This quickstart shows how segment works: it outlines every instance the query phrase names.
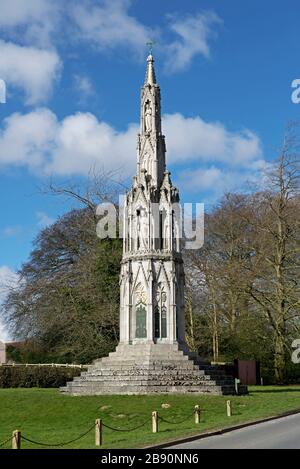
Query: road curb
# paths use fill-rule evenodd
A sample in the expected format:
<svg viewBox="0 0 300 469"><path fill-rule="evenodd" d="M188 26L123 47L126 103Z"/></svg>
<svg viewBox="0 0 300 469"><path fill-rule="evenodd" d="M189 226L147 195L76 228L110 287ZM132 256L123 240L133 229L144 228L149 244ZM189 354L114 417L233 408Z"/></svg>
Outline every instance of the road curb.
<svg viewBox="0 0 300 469"><path fill-rule="evenodd" d="M249 421L239 424L222 428L215 430L201 433L187 437L169 441L154 445L143 447L143 449L154 449L167 448L179 444L186 443L206 438L213 436L221 435L232 431L241 429L270 421L275 420L286 417L299 414L300 413L300 409L296 410L290 411L256 420L252 421Z"/></svg>

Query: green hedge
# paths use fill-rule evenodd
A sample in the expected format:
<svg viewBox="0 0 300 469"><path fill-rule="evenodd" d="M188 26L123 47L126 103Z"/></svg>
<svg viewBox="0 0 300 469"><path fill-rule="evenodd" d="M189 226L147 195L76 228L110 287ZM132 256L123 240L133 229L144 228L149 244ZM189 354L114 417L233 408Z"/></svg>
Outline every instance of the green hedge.
<svg viewBox="0 0 300 469"><path fill-rule="evenodd" d="M44 388L57 388L65 385L67 381L71 381L75 376L79 376L83 369L77 368L42 366L0 366L0 388L16 388L20 387L25 388L39 387Z"/></svg>

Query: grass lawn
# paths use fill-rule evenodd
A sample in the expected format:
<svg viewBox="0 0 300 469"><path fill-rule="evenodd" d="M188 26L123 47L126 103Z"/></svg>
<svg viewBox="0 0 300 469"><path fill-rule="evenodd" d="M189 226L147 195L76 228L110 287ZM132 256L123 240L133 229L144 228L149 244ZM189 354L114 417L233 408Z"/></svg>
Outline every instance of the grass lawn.
<svg viewBox="0 0 300 469"><path fill-rule="evenodd" d="M73 397L62 395L55 389L0 389L0 443L9 437L13 430L18 429L29 439L52 444L68 441L82 434L92 426L96 418L101 418L106 425L117 428L133 428L148 420L147 424L140 429L130 432L116 432L106 428L103 429L103 448L136 448L199 433L205 431L260 418L275 415L286 411L300 409L300 386L275 387L250 387L250 395L231 397L233 412L232 418L226 416L226 396L181 396L177 395L143 396L101 396ZM68 445L66 448L94 448L94 430L78 441ZM157 410L160 416L173 423L159 422L159 433L151 434L151 414L152 410ZM197 427L194 422L193 410L195 403L201 406L201 423ZM23 440L21 448L41 448ZM170 404L170 408L161 408L164 403ZM175 424L190 416L185 423ZM4 448L10 448L9 442Z"/></svg>

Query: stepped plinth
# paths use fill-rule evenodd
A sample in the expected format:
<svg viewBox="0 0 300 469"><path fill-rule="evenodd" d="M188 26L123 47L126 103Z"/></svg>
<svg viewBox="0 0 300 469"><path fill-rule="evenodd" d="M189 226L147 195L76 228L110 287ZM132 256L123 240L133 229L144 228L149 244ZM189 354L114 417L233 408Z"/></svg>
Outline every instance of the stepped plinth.
<svg viewBox="0 0 300 469"><path fill-rule="evenodd" d="M64 392L74 395L130 394L135 395L164 393L169 394L199 394L222 395L235 394L235 388L234 379L230 376L226 375L220 367L202 363L191 358L181 350L177 344L144 344L127 345L119 344L115 352L110 353L108 357L96 360L85 372L61 389ZM239 394L244 394L248 389L244 386L239 386Z"/></svg>

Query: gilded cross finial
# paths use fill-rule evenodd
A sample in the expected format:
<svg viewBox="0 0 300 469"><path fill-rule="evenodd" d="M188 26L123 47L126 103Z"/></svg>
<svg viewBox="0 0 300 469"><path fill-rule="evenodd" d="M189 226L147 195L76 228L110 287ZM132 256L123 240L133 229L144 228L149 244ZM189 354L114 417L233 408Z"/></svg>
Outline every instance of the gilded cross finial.
<svg viewBox="0 0 300 469"><path fill-rule="evenodd" d="M149 54L152 55L153 47L156 43L156 41L152 40L148 41L146 44L149 48Z"/></svg>

